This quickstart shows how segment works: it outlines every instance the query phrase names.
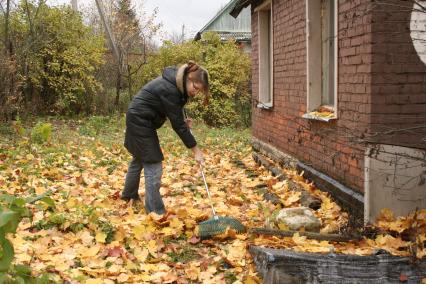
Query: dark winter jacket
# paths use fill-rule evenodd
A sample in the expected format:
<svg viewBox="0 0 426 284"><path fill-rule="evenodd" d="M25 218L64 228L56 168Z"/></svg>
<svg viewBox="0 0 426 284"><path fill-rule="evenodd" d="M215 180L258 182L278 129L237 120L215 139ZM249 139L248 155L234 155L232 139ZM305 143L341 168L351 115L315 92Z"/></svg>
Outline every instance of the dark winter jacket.
<svg viewBox="0 0 426 284"><path fill-rule="evenodd" d="M160 146L156 130L161 127L168 118L173 128L188 149L196 146L196 141L185 122L183 114L183 106L186 104L188 97L185 89L184 66L179 68L173 67L165 68L162 75L153 80L144 86L135 96L129 106L126 117L126 123L125 146L132 155L143 162L150 163L157 163L164 159Z"/></svg>

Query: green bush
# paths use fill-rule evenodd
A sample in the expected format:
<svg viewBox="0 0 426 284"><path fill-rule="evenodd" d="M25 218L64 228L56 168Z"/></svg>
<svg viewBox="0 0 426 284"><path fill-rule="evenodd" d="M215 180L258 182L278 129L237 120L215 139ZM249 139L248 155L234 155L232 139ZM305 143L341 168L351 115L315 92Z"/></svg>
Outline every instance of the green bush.
<svg viewBox="0 0 426 284"><path fill-rule="evenodd" d="M141 70L139 86L142 86L160 74L164 67L173 65L178 66L185 63L189 60L194 60L205 67L209 71L210 79L210 89L212 96L210 100L210 104L206 108L202 104L202 99L198 98L194 99L188 107L190 109L189 113L193 118L204 120L208 125L215 126L249 126L251 109L249 86L250 74L250 57L240 49L235 43L235 41L221 42L219 36L215 33L210 32L203 34L201 41L190 41L180 44L176 44L166 41L156 54L149 58L148 62Z"/></svg>
<svg viewBox="0 0 426 284"><path fill-rule="evenodd" d="M22 78L22 91L27 104L31 104L35 112L50 114L71 114L88 113L92 111L93 98L101 89L101 85L95 76L98 68L103 64L104 48L104 39L93 31L91 27L84 24L82 15L73 11L71 7L65 5L52 7L42 1L20 1L19 5L10 13L11 23L10 31L15 39L18 78Z"/></svg>
<svg viewBox="0 0 426 284"><path fill-rule="evenodd" d="M235 106L232 100L228 99L217 99L211 100L207 107L203 106L202 103L201 98L197 98L190 102L187 107L189 116L196 119L202 119L207 125L219 127L228 126L238 126L239 115L236 111Z"/></svg>
<svg viewBox="0 0 426 284"><path fill-rule="evenodd" d="M2 194L0 197L0 283L55 283L49 279L49 275L45 273L37 277L33 277L29 266L13 264L14 256L14 251L13 244L8 240L9 235L15 234L19 224L23 218L31 218L32 215L30 210L25 206L29 203L33 203L39 201L39 200L51 205L54 202L48 197L40 196L33 198L25 199L6 194Z"/></svg>
<svg viewBox="0 0 426 284"><path fill-rule="evenodd" d="M46 142L50 142L52 133L52 124L39 122L32 128L31 135L31 141L39 144L42 144Z"/></svg>

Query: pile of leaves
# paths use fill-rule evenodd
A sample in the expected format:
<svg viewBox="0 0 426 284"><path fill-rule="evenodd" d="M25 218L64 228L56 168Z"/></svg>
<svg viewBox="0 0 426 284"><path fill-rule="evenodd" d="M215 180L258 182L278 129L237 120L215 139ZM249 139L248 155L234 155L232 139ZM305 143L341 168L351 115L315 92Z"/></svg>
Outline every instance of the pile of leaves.
<svg viewBox="0 0 426 284"><path fill-rule="evenodd" d="M395 219L386 210L379 222L380 229L370 238L364 238L360 241L340 244L323 241L310 240L297 234L292 237L253 236L249 234L236 235L231 230L213 240L200 240L197 235L197 223L212 217L199 170L188 151L169 127L163 128L160 133L165 158L161 193L168 211L166 215L146 214L140 204L129 204L119 199L130 157L122 146L123 122L111 124L105 120L105 127L95 131L84 121L58 121L51 122L54 127L51 141L36 145L24 135L2 135L0 142L0 187L2 192L17 196L26 197L52 192L50 196L54 203L27 204L33 218L24 218L19 225L16 234L9 236L15 250L15 263L28 265L36 276L48 271L52 280L73 283L130 283L134 282L169 283L261 283L248 250L250 244L278 248L289 248L299 251L324 253L333 252L367 255L378 249L385 249L396 255L411 255L416 247L416 256L421 259L425 254L426 211L419 211L408 217ZM207 179L218 215L235 217L249 228L267 226L271 217L280 208L264 200L258 186L264 184L281 198L286 207L300 206L300 193L291 192L286 181L280 182L263 168L256 165L252 159L248 132L238 132L227 129L210 129L199 124L194 131L205 154ZM323 201L316 213L322 223L322 232L337 232L347 224L347 216L335 202L296 172L288 170L287 176ZM416 230L416 239L404 239L407 230ZM142 177L139 194L144 198L144 186Z"/></svg>

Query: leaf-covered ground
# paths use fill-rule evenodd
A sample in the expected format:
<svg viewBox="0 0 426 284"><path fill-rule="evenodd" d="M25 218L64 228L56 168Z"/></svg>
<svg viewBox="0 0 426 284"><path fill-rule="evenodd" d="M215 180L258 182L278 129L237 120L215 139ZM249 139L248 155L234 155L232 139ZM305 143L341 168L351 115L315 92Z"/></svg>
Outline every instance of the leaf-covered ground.
<svg viewBox="0 0 426 284"><path fill-rule="evenodd" d="M395 220L390 212L385 211L379 224L385 233L358 242L342 244L307 239L298 235L286 238L251 236L247 234L235 235L231 230L218 239L202 241L197 237L197 223L212 216L199 171L190 154L169 126L160 130L160 138L165 156L164 169L161 192L168 211L167 215L146 214L140 204L128 204L119 199L130 157L122 145L124 129L123 118L116 122L111 119L93 118L88 120L78 121L53 120L53 134L50 142L36 145L21 128L4 126L0 129L0 187L2 192L22 196L34 196L53 190L54 207L39 203L31 205L33 220L24 219L19 226L18 233L11 238L15 248L16 263L29 264L35 274L49 271L56 281L74 283L261 283L246 248L251 244L322 253L333 252L367 255L380 247L396 255L409 255L414 252L420 258L425 257L426 211L420 211L410 217ZM265 227L270 221L270 217L279 209L264 200L258 185L265 184L280 197L286 207L299 206L300 193L290 192L286 182L279 182L261 167L256 166L251 157L250 132L228 129L210 129L198 123L193 131L205 154L206 162L205 171L218 215L235 217L248 227ZM287 171L288 176L323 201L321 207L316 213L322 223L322 232L338 231L346 225L348 216L328 196L306 181L297 172ZM415 240L405 240L402 233L416 229ZM144 184L142 178L139 195L144 196Z"/></svg>

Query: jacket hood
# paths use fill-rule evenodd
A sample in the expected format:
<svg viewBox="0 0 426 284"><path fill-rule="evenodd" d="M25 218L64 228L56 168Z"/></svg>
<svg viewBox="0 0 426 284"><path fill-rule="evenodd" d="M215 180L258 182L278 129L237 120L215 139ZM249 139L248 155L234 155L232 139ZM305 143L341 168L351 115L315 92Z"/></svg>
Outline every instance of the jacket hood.
<svg viewBox="0 0 426 284"><path fill-rule="evenodd" d="M186 93L186 89L184 83L186 79L185 69L186 71L187 64L185 64L178 68L173 66L174 67L166 67L163 72L162 77L171 83L176 86L179 91L183 96L182 98L186 104L188 97Z"/></svg>
<svg viewBox="0 0 426 284"><path fill-rule="evenodd" d="M177 87L179 91L183 94L184 94L185 90L184 84L185 70L187 66L186 64L178 68L173 66L174 67L166 67L163 71L162 77Z"/></svg>

